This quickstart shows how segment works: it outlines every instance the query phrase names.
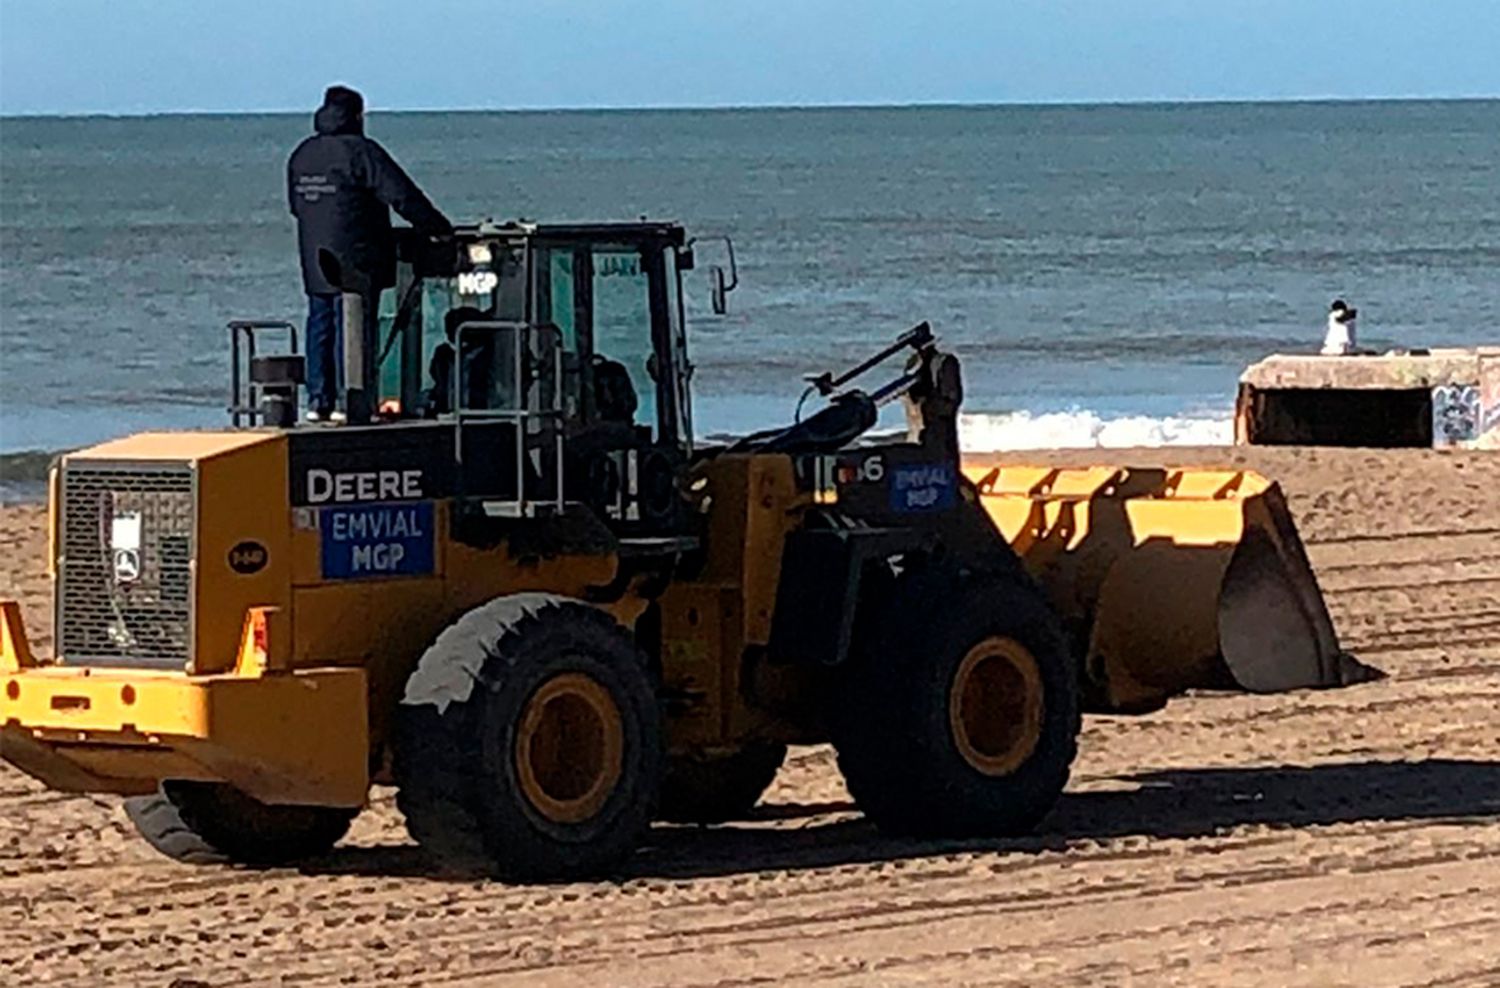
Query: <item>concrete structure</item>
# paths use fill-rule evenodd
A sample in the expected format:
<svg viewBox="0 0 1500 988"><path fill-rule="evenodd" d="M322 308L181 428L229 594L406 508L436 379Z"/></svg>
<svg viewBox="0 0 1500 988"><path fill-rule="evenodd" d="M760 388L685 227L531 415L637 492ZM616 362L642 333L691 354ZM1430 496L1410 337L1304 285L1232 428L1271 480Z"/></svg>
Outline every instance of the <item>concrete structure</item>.
<svg viewBox="0 0 1500 988"><path fill-rule="evenodd" d="M1235 427L1237 444L1396 447L1456 447L1500 449L1500 346L1472 349L1438 349L1349 356L1273 355L1249 367L1240 378Z"/></svg>

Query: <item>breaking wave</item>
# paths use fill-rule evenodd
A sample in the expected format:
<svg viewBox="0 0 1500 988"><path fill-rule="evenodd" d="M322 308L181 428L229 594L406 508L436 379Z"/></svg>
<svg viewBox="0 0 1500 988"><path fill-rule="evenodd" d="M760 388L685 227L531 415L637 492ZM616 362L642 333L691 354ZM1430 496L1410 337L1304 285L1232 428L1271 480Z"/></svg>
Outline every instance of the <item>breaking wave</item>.
<svg viewBox="0 0 1500 988"><path fill-rule="evenodd" d="M0 454L0 505L22 502L34 502L44 499L49 467L56 453L47 451L32 450Z"/></svg>
<svg viewBox="0 0 1500 988"><path fill-rule="evenodd" d="M1233 420L1229 414L1152 417L1132 415L1106 418L1087 409L1038 414L1022 411L1000 414L969 414L960 416L960 442L964 450L977 452L1029 449L1074 448L1104 448L1231 445L1233 441Z"/></svg>
<svg viewBox="0 0 1500 988"><path fill-rule="evenodd" d="M12 482L45 481L51 463L58 454L56 452L39 450L26 450L28 451L0 453L0 481Z"/></svg>
<svg viewBox="0 0 1500 988"><path fill-rule="evenodd" d="M1231 445L1233 438L1233 421L1229 413L1156 417L1140 415L1105 417L1089 410L1075 410L1049 413L1016 412L963 414L959 417L962 449L973 452L1061 448L1104 448ZM0 503L37 500L44 496L48 466L59 451L32 450L0 453ZM739 436L742 432L704 437L722 441Z"/></svg>

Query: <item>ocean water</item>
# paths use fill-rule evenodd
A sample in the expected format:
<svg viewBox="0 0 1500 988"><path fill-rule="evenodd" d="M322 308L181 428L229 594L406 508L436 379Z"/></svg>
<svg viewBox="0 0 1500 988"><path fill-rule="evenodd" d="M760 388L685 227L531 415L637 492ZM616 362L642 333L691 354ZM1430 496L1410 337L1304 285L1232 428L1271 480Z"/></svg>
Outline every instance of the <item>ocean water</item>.
<svg viewBox="0 0 1500 988"><path fill-rule="evenodd" d="M1500 340L1500 102L395 114L372 113L369 127L450 216L571 220L678 218L701 236L732 235L742 275L727 318L709 314L707 267L718 259L706 243L688 287L698 429L706 433L743 431L789 419L806 373L842 367L924 318L965 361L967 442L982 448L1227 442L1235 382L1242 366L1272 351L1316 348L1329 300L1340 295L1358 305L1364 343L1436 346ZM285 155L310 127L307 115L0 120L0 454L65 448L144 428L220 424L228 376L226 321L237 316L300 318L303 305L283 184ZM0 461L12 475L39 462L10 456Z"/></svg>

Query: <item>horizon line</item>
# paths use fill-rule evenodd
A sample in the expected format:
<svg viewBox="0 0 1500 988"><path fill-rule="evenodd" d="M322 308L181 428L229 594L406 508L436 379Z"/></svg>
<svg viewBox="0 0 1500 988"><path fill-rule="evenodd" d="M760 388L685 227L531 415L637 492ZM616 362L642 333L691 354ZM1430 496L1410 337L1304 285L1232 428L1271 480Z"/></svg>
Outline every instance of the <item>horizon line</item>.
<svg viewBox="0 0 1500 988"><path fill-rule="evenodd" d="M454 114L573 114L659 112L670 113L779 111L947 109L1029 109L1197 106L1291 105L1500 102L1500 93L1484 95L1434 95L1324 96L1260 97L1235 98L1215 97L968 101L954 100L897 102L759 103L610 105L587 106L437 107L370 108L370 112L381 115ZM108 111L29 111L9 112L0 107L0 119L146 119L164 117L210 116L233 117L300 115L316 108L309 107L266 109L185 109Z"/></svg>

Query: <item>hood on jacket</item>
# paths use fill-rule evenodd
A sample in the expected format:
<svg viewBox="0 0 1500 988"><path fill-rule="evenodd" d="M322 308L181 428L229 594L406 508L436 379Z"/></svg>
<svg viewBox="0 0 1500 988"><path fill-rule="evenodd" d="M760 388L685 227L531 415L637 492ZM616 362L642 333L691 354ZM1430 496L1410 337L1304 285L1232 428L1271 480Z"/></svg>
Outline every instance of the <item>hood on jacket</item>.
<svg viewBox="0 0 1500 988"><path fill-rule="evenodd" d="M358 92L342 86L332 86L326 91L323 104L314 115L314 128L316 133L322 135L358 135L363 133L362 122L363 100Z"/></svg>

